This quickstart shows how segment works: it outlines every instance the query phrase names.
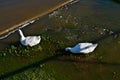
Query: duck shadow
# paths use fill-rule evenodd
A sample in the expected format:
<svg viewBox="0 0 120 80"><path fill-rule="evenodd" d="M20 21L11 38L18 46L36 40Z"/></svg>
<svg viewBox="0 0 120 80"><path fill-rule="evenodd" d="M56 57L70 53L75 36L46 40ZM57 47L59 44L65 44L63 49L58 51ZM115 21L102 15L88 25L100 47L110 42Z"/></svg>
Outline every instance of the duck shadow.
<svg viewBox="0 0 120 80"><path fill-rule="evenodd" d="M85 60L81 60L83 59L79 60L67 59L57 59L54 61L59 62L74 62L82 64L92 64L99 65L108 66L117 67L115 66L120 67L120 63L113 63L100 61L94 60L89 61Z"/></svg>
<svg viewBox="0 0 120 80"><path fill-rule="evenodd" d="M42 64L50 61L54 61L59 62L59 61L66 62L78 62L82 64L82 63L95 64L101 64L107 66L105 65L110 66L120 66L120 64L116 63L109 63L105 62L91 61L77 60L73 60L69 58L70 59L60 59L58 58L64 56L68 56L68 57L72 55L73 56L78 56L76 55L82 56L83 59L85 56L84 54L74 54L67 52L69 53L64 52L66 51L62 49L63 50L56 50L57 53L60 53L58 54L56 54L53 56L48 57L36 62L29 65L16 70L2 75L0 75L0 80L2 80L9 77L22 72L31 68L38 67ZM63 54L60 54L61 52Z"/></svg>
<svg viewBox="0 0 120 80"><path fill-rule="evenodd" d="M7 74L0 75L0 80L2 80L9 77L21 72L22 72L30 68L38 67L42 64L47 62L55 58L55 57L62 56L62 54L56 54L56 55L49 57L46 58L36 62L29 65L16 70L11 72L5 73Z"/></svg>
<svg viewBox="0 0 120 80"><path fill-rule="evenodd" d="M29 65L16 70L2 75L0 75L0 80L2 80L9 77L24 71L30 68L39 67L39 65L40 65L47 62L53 60L51 61L55 61L70 62L77 62L79 61L68 59L60 59L57 57L66 56L71 56L69 55L78 56L76 55L82 56L83 59L85 56L84 54L73 54L69 52L65 52L65 50L64 49L60 49L55 51L57 52L55 53L60 53L58 54L53 55L55 56L51 56L37 62L33 63ZM80 63L86 63L97 64L101 64L107 66L120 66L120 64L118 63L111 63L103 62L93 61L89 61L79 60ZM120 32L120 31L115 31L114 33L106 35L101 36L101 37L90 41L90 42L95 43L97 43L102 40L110 36L119 34ZM18 46L20 44L18 41L15 46Z"/></svg>
<svg viewBox="0 0 120 80"><path fill-rule="evenodd" d="M60 52L63 54L61 54L56 57L55 56L53 60L52 58L52 61L61 62L74 62L82 64L92 64L99 65L108 66L117 67L115 66L119 67L118 66L120 67L120 63L117 63L107 62L95 59L96 60L85 60L86 56L86 54L81 54L83 53L78 54L74 54L69 52L66 52L66 51L62 49L63 50L59 50L56 52ZM69 56L67 57L71 56L76 57L74 56L78 56L81 58L79 59L64 58L59 58L57 57L61 57L64 56L66 57ZM88 53L88 55L89 55L89 54Z"/></svg>
<svg viewBox="0 0 120 80"><path fill-rule="evenodd" d="M76 54L72 54L68 52L67 54L64 49L60 50L57 50L54 52L59 53L52 56L48 57L36 62L31 64L27 66L25 66L21 68L11 72L6 73L2 75L0 75L0 80L4 80L4 79L14 75L22 72L31 68L38 67L42 64L46 63L46 62L58 60L57 58L63 56L67 56L74 55ZM18 46L17 44L16 46ZM62 53L62 54L61 55L61 53ZM79 53L79 55L80 55L80 54ZM61 59L61 61L62 61L62 60Z"/></svg>

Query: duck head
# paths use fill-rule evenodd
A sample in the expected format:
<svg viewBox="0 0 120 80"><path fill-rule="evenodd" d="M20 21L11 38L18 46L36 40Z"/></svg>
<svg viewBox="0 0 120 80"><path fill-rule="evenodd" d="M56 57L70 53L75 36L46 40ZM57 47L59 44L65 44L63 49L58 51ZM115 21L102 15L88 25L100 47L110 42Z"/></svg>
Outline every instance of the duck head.
<svg viewBox="0 0 120 80"><path fill-rule="evenodd" d="M72 47L68 47L64 49L66 50L64 51L70 52L71 48Z"/></svg>

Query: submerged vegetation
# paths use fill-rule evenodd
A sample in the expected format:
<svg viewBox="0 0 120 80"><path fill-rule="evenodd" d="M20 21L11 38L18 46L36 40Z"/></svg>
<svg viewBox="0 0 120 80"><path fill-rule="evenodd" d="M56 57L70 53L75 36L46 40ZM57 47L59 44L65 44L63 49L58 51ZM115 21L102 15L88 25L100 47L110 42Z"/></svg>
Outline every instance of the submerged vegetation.
<svg viewBox="0 0 120 80"><path fill-rule="evenodd" d="M43 65L39 65L38 67L31 68L33 69L28 69L28 70L21 73L15 75L6 79L7 80L56 80L54 76L54 72L50 70L49 69L46 64L41 64Z"/></svg>
<svg viewBox="0 0 120 80"><path fill-rule="evenodd" d="M0 57L0 65L3 65L1 66L0 67L0 78L6 80L62 80L60 79L67 80L73 80L73 76L75 80L79 80L80 78L84 80L90 78L91 80L100 78L100 80L103 79L101 80L112 79L110 78L117 80L119 79L119 70L114 67L120 66L118 60L118 63L109 62L105 62L110 60L104 57L109 53L107 52L105 52L104 48L102 45L98 48L102 48L103 51L102 52L98 50L88 55L74 55L65 53L64 50L65 47L68 46L63 40L60 40L45 33L46 34L41 34L42 40L42 42L38 45L34 47L25 47L19 44L17 45L11 45L11 47L6 49L6 50L0 52L1 56ZM90 75L86 77L85 76L85 75L83 74ZM102 55L105 53L106 53L106 55ZM73 73L71 72L75 72L75 74ZM58 61L57 62L57 63L54 62ZM69 73L70 73L72 74L68 74ZM90 77L93 76L95 77ZM111 61L113 61L112 59ZM87 68L87 72L86 70ZM102 72L102 76L101 74ZM80 75L81 73L81 77ZM69 41L68 42L69 44ZM118 66L115 66L116 65ZM93 70L94 69L96 70Z"/></svg>
<svg viewBox="0 0 120 80"><path fill-rule="evenodd" d="M52 57L57 55L62 54L58 51L57 53L58 48L59 49L63 50L62 49L64 45L62 41L57 40L46 34L42 34L41 36L42 38L42 42L38 45L34 47L26 47L19 44L17 45L12 45L8 48L4 49L6 50L0 51L0 65L3 65L1 66L0 66L1 70L0 68L0 76L1 74L0 78L3 78L9 76L8 74L12 74L13 71L13 73L15 72L19 72L19 68L20 69L25 67L23 66L26 66L38 64L37 66L39 66L39 61L42 62L42 59L44 63L44 59L48 59L49 60L48 58L52 59ZM44 74L44 72L39 74L41 74L41 77L43 73L44 77L44 78L48 78L47 77L46 75L48 74ZM40 64L40 67L44 65L42 64ZM36 64L31 64L34 63ZM16 71L17 69L18 71ZM15 78L14 80L16 80Z"/></svg>
<svg viewBox="0 0 120 80"><path fill-rule="evenodd" d="M9 80L81 80L119 80L120 78L120 60L119 56L120 56L119 52L120 44L120 35L119 20L118 22L116 21L120 19L114 15L111 16L112 13L108 9L103 10L104 4L103 6L102 4L102 9L98 9L97 7L101 8L99 5L98 5L93 8L93 4L91 8L90 2L88 6L87 7L85 2L81 0L81 4L77 4L69 7L67 6L66 5L64 9L62 8L54 12L50 15L49 16L45 16L45 19L41 17L41 22L37 22L29 26L28 30L27 31L35 29L36 33L35 32L31 32L29 33L36 34L40 34L42 39L40 44L37 45L33 47L29 47L23 46L18 42L5 49L4 51L0 51L0 79ZM75 44L79 42L97 42L98 46L95 51L90 54L86 55L79 54L77 55L71 54L64 51L64 48L75 45ZM92 11L91 15L88 14ZM114 36L113 33L117 33ZM73 11L75 12L77 13L73 13ZM32 27L34 28L29 28Z"/></svg>

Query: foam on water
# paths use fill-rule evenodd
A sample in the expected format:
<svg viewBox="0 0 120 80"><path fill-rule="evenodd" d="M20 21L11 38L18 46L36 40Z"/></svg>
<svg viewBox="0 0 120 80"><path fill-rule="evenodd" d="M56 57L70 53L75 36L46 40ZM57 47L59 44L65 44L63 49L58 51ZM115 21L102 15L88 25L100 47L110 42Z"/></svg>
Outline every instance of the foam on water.
<svg viewBox="0 0 120 80"><path fill-rule="evenodd" d="M79 2L81 0L70 0L73 1L69 4L73 4Z"/></svg>

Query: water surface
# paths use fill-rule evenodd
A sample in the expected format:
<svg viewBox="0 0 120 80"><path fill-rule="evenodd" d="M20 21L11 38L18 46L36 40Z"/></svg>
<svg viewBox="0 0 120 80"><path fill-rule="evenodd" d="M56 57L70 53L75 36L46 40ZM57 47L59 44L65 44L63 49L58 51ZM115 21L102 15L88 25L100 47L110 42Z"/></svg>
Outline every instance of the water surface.
<svg viewBox="0 0 120 80"><path fill-rule="evenodd" d="M53 10L54 10L62 5L64 5L66 3L70 1L71 0L50 0L52 1L46 0L35 0L37 1L29 0L30 1L26 0L10 0L12 1L7 0L3 1L5 0L0 0L0 26L1 24L0 29L0 35L6 33L4 32L8 32L8 31L13 29L19 26L27 21L31 20L38 17L42 16L52 11Z"/></svg>
<svg viewBox="0 0 120 80"><path fill-rule="evenodd" d="M120 76L120 60L119 56L120 56L119 52L120 46L120 18L119 13L120 15L120 5L109 0L80 0L74 4L70 4L63 7L41 18L33 24L22 29L25 35L36 35L45 34L50 36L57 40L59 40L65 43L65 47L70 46L74 46L76 43L81 42L96 42L99 44L95 51L89 55L82 57L81 55L71 56L61 56L54 60L50 61L46 63L50 68L50 70L52 70L56 73L55 76L60 76L55 78L58 80L65 79L71 80L75 79L76 80L81 80L79 79L86 80L108 80L112 79L115 80L119 80ZM7 38L3 40L0 41L2 45L8 46L8 44L14 44L19 41L19 34L16 32ZM56 44L49 43L49 46L47 43L43 46L48 46L49 48L45 48L45 49L49 49L50 48L52 51L56 48ZM43 51L44 52L40 52L40 54L49 54L50 52L43 53L45 52ZM19 44L21 43L16 43Z"/></svg>

